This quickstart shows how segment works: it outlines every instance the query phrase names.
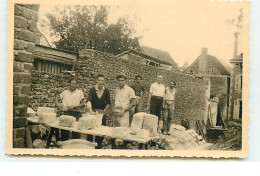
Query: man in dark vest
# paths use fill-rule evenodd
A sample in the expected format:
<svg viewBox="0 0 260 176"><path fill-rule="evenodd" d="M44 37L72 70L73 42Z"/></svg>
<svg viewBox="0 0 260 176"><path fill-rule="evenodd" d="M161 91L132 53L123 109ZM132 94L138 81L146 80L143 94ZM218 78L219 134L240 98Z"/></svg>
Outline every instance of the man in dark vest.
<svg viewBox="0 0 260 176"><path fill-rule="evenodd" d="M106 126L106 118L108 113L108 109L110 108L111 103L110 99L110 95L109 91L105 86L105 76L102 74L98 74L97 77L97 84L89 90L89 92L87 100L88 100L87 104L90 112L93 113L101 113L103 114L102 125L105 126ZM101 147L104 137L96 137L96 141L98 145L96 148L99 149L101 149Z"/></svg>

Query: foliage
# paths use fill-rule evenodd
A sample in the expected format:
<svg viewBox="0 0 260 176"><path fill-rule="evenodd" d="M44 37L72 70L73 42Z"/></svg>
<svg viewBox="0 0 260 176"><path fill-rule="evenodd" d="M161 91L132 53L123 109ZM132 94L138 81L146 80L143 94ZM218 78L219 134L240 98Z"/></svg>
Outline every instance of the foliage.
<svg viewBox="0 0 260 176"><path fill-rule="evenodd" d="M77 52L82 49L87 48L93 49L114 54L117 54L124 51L128 49L133 49L140 50L139 39L141 38L135 36L135 31L131 22L125 18L119 18L115 24L111 23L110 25L108 22L108 17L110 8L107 6L81 6L77 5L73 6L56 7L54 12L46 14L46 20L42 20L40 25L45 31L49 30L51 37L55 38L54 45L58 48Z"/></svg>
<svg viewBox="0 0 260 176"><path fill-rule="evenodd" d="M239 11L239 13L237 17L235 18L228 18L226 21L226 23L231 25L235 25L238 30L243 28L243 16L244 18L243 8L240 8Z"/></svg>

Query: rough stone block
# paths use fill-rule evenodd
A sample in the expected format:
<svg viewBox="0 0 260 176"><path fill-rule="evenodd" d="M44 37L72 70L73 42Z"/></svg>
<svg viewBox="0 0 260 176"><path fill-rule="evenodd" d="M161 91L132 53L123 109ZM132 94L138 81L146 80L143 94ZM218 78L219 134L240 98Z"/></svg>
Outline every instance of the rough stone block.
<svg viewBox="0 0 260 176"><path fill-rule="evenodd" d="M14 26L20 28L27 29L28 27L28 20L26 20L26 19L19 16L15 16L14 19Z"/></svg>
<svg viewBox="0 0 260 176"><path fill-rule="evenodd" d="M25 41L16 39L14 41L14 49L18 50L22 50L26 48L27 44Z"/></svg>
<svg viewBox="0 0 260 176"><path fill-rule="evenodd" d="M14 60L13 65L13 71L16 72L23 72L24 70L24 64L21 62L15 62Z"/></svg>
<svg viewBox="0 0 260 176"><path fill-rule="evenodd" d="M20 6L17 4L15 4L14 9L14 14L18 16L19 16L23 13L22 12L21 6Z"/></svg>
<svg viewBox="0 0 260 176"><path fill-rule="evenodd" d="M31 90L30 89L30 84L26 85L23 85L21 89L21 93L25 95L30 95Z"/></svg>
<svg viewBox="0 0 260 176"><path fill-rule="evenodd" d="M25 143L23 138L15 138L13 141L13 148L24 148L25 147Z"/></svg>
<svg viewBox="0 0 260 176"><path fill-rule="evenodd" d="M38 21L38 13L37 12L27 8L23 7L21 7L21 16L22 16L30 20Z"/></svg>
<svg viewBox="0 0 260 176"><path fill-rule="evenodd" d="M29 102L29 96L23 95L22 96L18 96L17 101L18 99L18 105L26 105L27 106Z"/></svg>
<svg viewBox="0 0 260 176"><path fill-rule="evenodd" d="M38 13L39 9L39 4L32 4L32 10L37 11Z"/></svg>
<svg viewBox="0 0 260 176"><path fill-rule="evenodd" d="M33 43L27 43L27 47L24 49L27 49L25 50L29 52L34 53L35 49L35 44Z"/></svg>
<svg viewBox="0 0 260 176"><path fill-rule="evenodd" d="M31 74L27 73L14 73L13 76L13 83L19 83L30 84L31 82Z"/></svg>
<svg viewBox="0 0 260 176"><path fill-rule="evenodd" d="M24 66L24 71L30 73L32 72L33 68L33 64L29 63L25 63Z"/></svg>
<svg viewBox="0 0 260 176"><path fill-rule="evenodd" d="M34 43L36 39L36 34L33 32L31 32L27 30L22 29L21 31L20 29L18 36L17 35L18 39L19 39L27 41L32 42Z"/></svg>
<svg viewBox="0 0 260 176"><path fill-rule="evenodd" d="M13 93L14 95L18 95L20 88L19 90L19 86L14 85L13 88Z"/></svg>
<svg viewBox="0 0 260 176"><path fill-rule="evenodd" d="M14 128L13 131L13 138L24 138L25 136L25 127L21 127L23 128Z"/></svg>
<svg viewBox="0 0 260 176"><path fill-rule="evenodd" d="M21 28L14 28L14 38L17 39L18 39L19 34L21 30Z"/></svg>
<svg viewBox="0 0 260 176"><path fill-rule="evenodd" d="M26 117L27 115L27 106L18 106L16 107L18 111L18 116L21 117Z"/></svg>
<svg viewBox="0 0 260 176"><path fill-rule="evenodd" d="M16 106L18 105L18 97L19 96L15 95L13 97L13 105Z"/></svg>
<svg viewBox="0 0 260 176"><path fill-rule="evenodd" d="M19 128L27 126L26 125L26 117L14 117L13 120L13 128Z"/></svg>
<svg viewBox="0 0 260 176"><path fill-rule="evenodd" d="M25 7L25 8L32 9L32 4L17 4L17 5Z"/></svg>
<svg viewBox="0 0 260 176"><path fill-rule="evenodd" d="M31 32L35 32L37 28L37 23L35 21L31 20L29 20L28 23L28 30L33 31Z"/></svg>

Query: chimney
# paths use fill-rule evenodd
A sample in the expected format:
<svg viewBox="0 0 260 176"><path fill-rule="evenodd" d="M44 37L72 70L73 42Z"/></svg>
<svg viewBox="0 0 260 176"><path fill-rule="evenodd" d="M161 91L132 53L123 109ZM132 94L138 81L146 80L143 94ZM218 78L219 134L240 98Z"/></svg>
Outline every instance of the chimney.
<svg viewBox="0 0 260 176"><path fill-rule="evenodd" d="M238 40L239 32L235 32L234 35L234 53L233 57L234 59L237 55L238 47Z"/></svg>
<svg viewBox="0 0 260 176"><path fill-rule="evenodd" d="M207 70L207 57L206 57L208 54L208 48L202 48L200 57L199 61L199 65L198 67L199 73L200 73L204 74Z"/></svg>
<svg viewBox="0 0 260 176"><path fill-rule="evenodd" d="M208 55L208 48L202 48L201 52L201 56L205 56Z"/></svg>

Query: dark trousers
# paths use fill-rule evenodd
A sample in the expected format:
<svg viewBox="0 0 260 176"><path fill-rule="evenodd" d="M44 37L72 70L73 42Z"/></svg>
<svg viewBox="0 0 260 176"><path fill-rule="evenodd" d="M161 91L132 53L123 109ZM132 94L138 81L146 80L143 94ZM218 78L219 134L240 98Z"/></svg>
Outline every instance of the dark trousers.
<svg viewBox="0 0 260 176"><path fill-rule="evenodd" d="M151 97L150 108L150 113L154 115L158 116L159 120L161 119L161 113L162 109L163 99L162 97L154 96Z"/></svg>
<svg viewBox="0 0 260 176"><path fill-rule="evenodd" d="M96 144L97 142L97 146L94 148L98 149L101 149L102 143L104 139L104 137L96 136L95 139ZM106 120L107 116L105 115L104 114L102 121L102 126L106 126ZM93 135L87 135L87 141L88 141L92 142L93 140Z"/></svg>
<svg viewBox="0 0 260 176"><path fill-rule="evenodd" d="M76 121L79 121L79 118L82 117L81 113L76 111L64 111L63 114L66 115L72 116L76 118ZM70 139L70 131L66 130L61 130L61 141L65 141ZM72 132L72 139L80 139L80 134L76 132Z"/></svg>

